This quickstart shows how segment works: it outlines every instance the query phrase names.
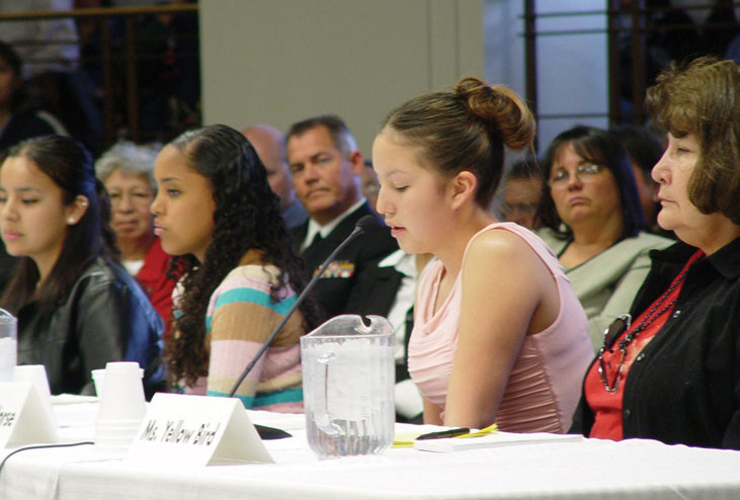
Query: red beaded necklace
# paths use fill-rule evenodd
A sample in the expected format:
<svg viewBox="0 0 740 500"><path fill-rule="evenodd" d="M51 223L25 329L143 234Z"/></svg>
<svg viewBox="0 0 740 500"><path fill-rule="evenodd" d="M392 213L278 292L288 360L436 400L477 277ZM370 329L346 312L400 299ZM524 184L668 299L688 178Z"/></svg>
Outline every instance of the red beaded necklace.
<svg viewBox="0 0 740 500"><path fill-rule="evenodd" d="M615 321L616 327L610 327L605 334L604 345L599 349L597 364L597 369L606 391L613 392L617 390L623 369L628 347L633 340L642 332L648 328L659 318L671 310L676 302L676 297L666 304L667 300L684 281L688 271L695 262L704 256L703 252L696 252L689 260L682 271L673 281L668 289L656 300L640 322L635 328L630 328L630 314L625 314ZM616 340L625 330L629 330L627 334L619 343L620 356L615 376L611 384L607 381L605 361L602 356L606 350L613 352L612 346Z"/></svg>

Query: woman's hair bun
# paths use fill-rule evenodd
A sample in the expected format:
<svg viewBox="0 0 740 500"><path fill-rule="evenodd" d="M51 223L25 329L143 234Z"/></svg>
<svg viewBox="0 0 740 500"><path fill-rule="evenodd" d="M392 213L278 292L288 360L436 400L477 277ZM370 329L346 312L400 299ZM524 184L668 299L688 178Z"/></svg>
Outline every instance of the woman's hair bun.
<svg viewBox="0 0 740 500"><path fill-rule="evenodd" d="M474 77L467 77L460 80L455 89L456 93L464 99L465 104L470 112L485 123L491 133L500 134L501 138L505 145L512 149L518 150L527 147L534 139L536 128L536 122L530 110L521 98L513 91L504 86L490 86L478 78Z"/></svg>

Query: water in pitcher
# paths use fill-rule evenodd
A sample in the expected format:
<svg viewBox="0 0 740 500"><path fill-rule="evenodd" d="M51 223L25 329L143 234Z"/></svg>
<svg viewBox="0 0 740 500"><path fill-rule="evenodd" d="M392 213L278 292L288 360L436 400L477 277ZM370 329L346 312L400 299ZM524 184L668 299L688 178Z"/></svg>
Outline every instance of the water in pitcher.
<svg viewBox="0 0 740 500"><path fill-rule="evenodd" d="M4 381L8 382L13 380L13 375L16 363L17 351L17 343L14 338L6 337L4 338L0 338L0 381Z"/></svg>
<svg viewBox="0 0 740 500"><path fill-rule="evenodd" d="M377 318L374 328L352 332L347 323L342 325L345 335L329 335L324 329L324 335L308 336L301 339L304 380L304 402L309 447L322 458L338 456L378 453L389 446L393 439L395 413L393 399L394 376L393 339L392 329L385 319ZM333 324L328 332L336 333L338 324Z"/></svg>

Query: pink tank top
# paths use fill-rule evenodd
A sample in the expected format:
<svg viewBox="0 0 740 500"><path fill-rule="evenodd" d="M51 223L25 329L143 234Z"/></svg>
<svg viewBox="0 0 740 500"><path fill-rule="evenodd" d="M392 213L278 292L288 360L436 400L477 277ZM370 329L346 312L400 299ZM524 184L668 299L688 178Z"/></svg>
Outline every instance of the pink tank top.
<svg viewBox="0 0 740 500"><path fill-rule="evenodd" d="M475 235L472 240L485 231L506 230L519 236L533 249L549 269L557 284L560 300L560 310L557 318L551 326L538 333L526 336L520 353L511 373L495 420L501 430L512 432L567 432L580 395L583 376L593 356L586 317L556 257L543 241L528 230L514 223L496 223L488 226ZM420 278L418 286L414 328L409 342L409 370L413 380L427 399L444 409L447 391L458 335L461 293L461 273L457 278L450 294L434 315L433 308L443 269L441 262L436 259L429 263ZM463 258L464 263L470 243L469 242Z"/></svg>

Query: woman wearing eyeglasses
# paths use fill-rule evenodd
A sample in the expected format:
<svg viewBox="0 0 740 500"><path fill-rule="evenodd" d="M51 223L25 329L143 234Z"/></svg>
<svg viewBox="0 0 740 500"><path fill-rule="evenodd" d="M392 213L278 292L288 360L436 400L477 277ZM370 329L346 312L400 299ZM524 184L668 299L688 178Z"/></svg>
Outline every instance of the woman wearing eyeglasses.
<svg viewBox="0 0 740 500"><path fill-rule="evenodd" d="M506 175L503 181L502 191L503 197L500 211L503 218L507 221L514 222L529 229L535 229L539 227L539 221L537 217L537 211L540 203L543 186L541 169L536 159L532 157L514 163Z"/></svg>
<svg viewBox="0 0 740 500"><path fill-rule="evenodd" d="M661 205L657 221L662 228L674 231L680 241L667 249L652 253L652 268L630 311L631 317L612 326L608 341L586 374L583 396L573 429L591 437L615 439L638 437L694 446L740 449L740 105L740 72L735 62L702 57L686 66L673 65L658 77L656 85L648 90L646 103L654 121L669 132L669 146L651 174L660 185L658 195Z"/></svg>
<svg viewBox="0 0 740 500"><path fill-rule="evenodd" d="M667 247L672 240L646 233L647 225L642 209L629 157L617 136L610 132L592 127L577 126L558 135L549 146L543 158L542 166L546 184L540 209L542 229L537 233L557 255L589 320L589 330L594 352L603 344L603 330L617 317L627 311L649 270L649 249Z"/></svg>

